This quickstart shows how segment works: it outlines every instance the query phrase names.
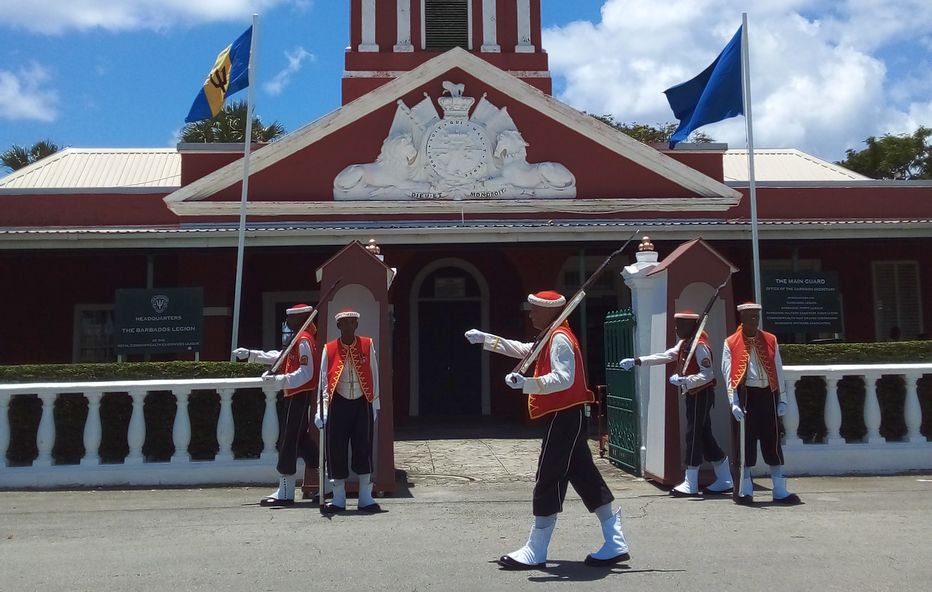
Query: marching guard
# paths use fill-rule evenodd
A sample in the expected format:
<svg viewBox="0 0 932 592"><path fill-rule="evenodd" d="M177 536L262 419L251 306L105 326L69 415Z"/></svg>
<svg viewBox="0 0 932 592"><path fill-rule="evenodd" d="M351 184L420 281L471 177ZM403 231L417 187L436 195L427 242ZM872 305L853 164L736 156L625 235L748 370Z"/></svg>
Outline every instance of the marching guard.
<svg viewBox="0 0 932 592"><path fill-rule="evenodd" d="M318 447L309 435L309 411L312 395L317 387L314 374L317 357L315 340L316 328L312 321L305 330L293 337L297 341L286 356L281 374L263 373L262 379L280 389L284 389L284 405L281 431L278 446L277 470L280 475L278 490L260 500L261 506L289 506L294 504L297 466L296 462L299 455L303 458L307 467L318 468ZM237 359L272 366L282 354L278 351L251 350L244 348L238 348L232 351ZM314 309L311 305L297 304L286 310L286 325L293 332L299 331Z"/></svg>
<svg viewBox="0 0 932 592"><path fill-rule="evenodd" d="M359 478L358 511L375 514L381 510L372 495L371 473L373 469L372 460L373 432L380 405L379 396L378 366L375 347L372 338L356 334L360 314L354 311L345 310L334 315L341 336L327 343L322 353L318 393L319 398L315 420L318 429L327 426L326 441L327 463L333 483L333 498L321 510L329 514L341 512L346 508L345 482L349 475L350 465ZM348 448L351 444L353 459L349 459Z"/></svg>
<svg viewBox="0 0 932 592"><path fill-rule="evenodd" d="M686 431L685 480L670 491L673 497L691 497L699 494L698 472L704 458L713 464L716 480L703 491L708 494L725 494L731 492L733 487L728 460L712 433L710 413L715 400L713 361L708 335L704 331L699 335L694 355L689 361L687 367L683 368L691 345L685 339L694 334L700 316L693 311L685 310L674 314L674 324L678 342L675 346L661 353L621 360L619 364L623 370L629 370L634 366L647 366L660 365L676 362L680 373L675 373L668 379L671 384L680 388L685 395L686 416L687 424Z"/></svg>
<svg viewBox="0 0 932 592"><path fill-rule="evenodd" d="M739 425L743 426L744 437L742 442L740 435L734 438L744 450L740 474L740 487L735 500L740 505L750 505L753 501L753 486L749 469L756 464L758 441L765 462L769 465L773 484L772 498L775 503L791 505L801 503L799 496L788 491L786 478L782 470L784 459L779 432L779 418L785 414L787 405L781 357L776 336L760 329L761 304L747 302L737 306L741 324L734 333L725 340L722 359L722 371L727 380L727 395L736 423L731 424L733 435Z"/></svg>
<svg viewBox="0 0 932 592"><path fill-rule="evenodd" d="M587 441L587 430L584 404L594 402L594 396L588 388L579 343L565 321L547 337L547 341L537 360L533 377L527 378L517 373L508 374L505 379L507 385L528 395L528 408L531 419L549 419L541 447L533 496L533 513L535 520L526 544L518 550L501 557L498 562L506 569L519 570L545 567L547 552L558 514L562 508L568 484L572 484L590 512L594 512L600 521L604 542L600 549L586 557L585 564L591 566L609 566L629 559L628 547L621 528L620 507L617 514L612 509L613 496L594 463ZM558 316L566 302L565 297L553 290L528 295L530 321L536 330L546 330ZM531 352L534 344L509 340L471 328L464 336L473 344L483 343L484 349L520 359Z"/></svg>

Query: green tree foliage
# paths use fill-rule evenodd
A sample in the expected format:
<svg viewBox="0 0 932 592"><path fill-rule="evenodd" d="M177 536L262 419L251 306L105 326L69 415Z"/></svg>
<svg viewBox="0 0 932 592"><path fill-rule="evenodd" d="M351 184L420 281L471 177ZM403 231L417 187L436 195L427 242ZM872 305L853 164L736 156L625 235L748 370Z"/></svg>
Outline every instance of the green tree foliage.
<svg viewBox="0 0 932 592"><path fill-rule="evenodd" d="M0 164L8 170L13 171L20 169L60 150L62 148L49 140L44 140L35 143L30 147L26 147L17 145L13 145L8 149L0 154Z"/></svg>
<svg viewBox="0 0 932 592"><path fill-rule="evenodd" d="M619 130L633 138L645 144L668 144L670 138L678 127L678 123L669 122L652 125L637 123L624 123L617 121L612 114L597 115L589 114L593 117ZM691 143L710 143L715 141L703 132L696 131L686 140Z"/></svg>
<svg viewBox="0 0 932 592"><path fill-rule="evenodd" d="M181 130L180 141L186 143L241 143L245 141L246 116L247 108L245 101L234 101L224 107L218 115L211 119L186 124ZM252 130L252 142L271 142L285 134L285 128L276 121L267 126L263 125L258 116L253 115Z"/></svg>
<svg viewBox="0 0 932 592"><path fill-rule="evenodd" d="M932 146L929 142L932 129L921 126L911 134L886 134L879 139L873 136L869 137L865 140L866 148L859 151L848 149L846 153L846 159L835 163L851 170L875 179L910 180L932 179Z"/></svg>

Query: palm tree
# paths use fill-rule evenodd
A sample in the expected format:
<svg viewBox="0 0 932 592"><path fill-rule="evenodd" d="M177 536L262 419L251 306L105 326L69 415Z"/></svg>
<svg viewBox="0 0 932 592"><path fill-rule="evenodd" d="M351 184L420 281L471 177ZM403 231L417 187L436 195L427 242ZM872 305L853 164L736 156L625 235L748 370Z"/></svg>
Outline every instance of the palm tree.
<svg viewBox="0 0 932 592"><path fill-rule="evenodd" d="M235 101L224 107L220 113L212 119L186 124L181 130L180 141L186 143L240 143L245 141L246 114L247 108L245 101ZM267 126L263 125L258 117L254 115L252 125L252 142L271 142L285 134L285 128L276 121Z"/></svg>
<svg viewBox="0 0 932 592"><path fill-rule="evenodd" d="M35 143L29 148L17 145L13 145L8 149L0 154L0 164L11 171L17 170L35 162L60 150L62 148L49 140L44 140Z"/></svg>

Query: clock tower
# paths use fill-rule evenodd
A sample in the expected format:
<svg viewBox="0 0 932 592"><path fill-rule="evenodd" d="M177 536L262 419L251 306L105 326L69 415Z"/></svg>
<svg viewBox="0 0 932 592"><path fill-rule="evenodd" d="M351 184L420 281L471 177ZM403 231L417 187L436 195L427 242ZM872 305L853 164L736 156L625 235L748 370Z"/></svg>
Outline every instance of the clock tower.
<svg viewBox="0 0 932 592"><path fill-rule="evenodd" d="M344 105L453 47L460 47L527 82L547 94L552 91L547 56L541 46L540 0L351 0L350 45L346 51L342 87Z"/></svg>

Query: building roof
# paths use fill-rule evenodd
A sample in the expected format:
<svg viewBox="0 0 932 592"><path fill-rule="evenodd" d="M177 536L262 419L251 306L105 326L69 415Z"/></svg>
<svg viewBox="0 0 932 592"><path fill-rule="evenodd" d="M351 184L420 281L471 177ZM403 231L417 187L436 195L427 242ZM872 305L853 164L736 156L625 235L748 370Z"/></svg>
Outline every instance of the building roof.
<svg viewBox="0 0 932 592"><path fill-rule="evenodd" d="M844 181L860 181L871 180L870 178L795 149L754 149L755 180L763 182L784 182L788 181L801 182ZM749 182L747 150L743 149L726 150L723 158L724 178L726 182Z"/></svg>
<svg viewBox="0 0 932 592"><path fill-rule="evenodd" d="M98 189L102 190L152 188L171 190L180 187L181 157L175 148L159 148L151 149L139 148L117 149L91 148L66 148L10 174L0 179L0 189L20 189L29 190L42 189L57 190Z"/></svg>

